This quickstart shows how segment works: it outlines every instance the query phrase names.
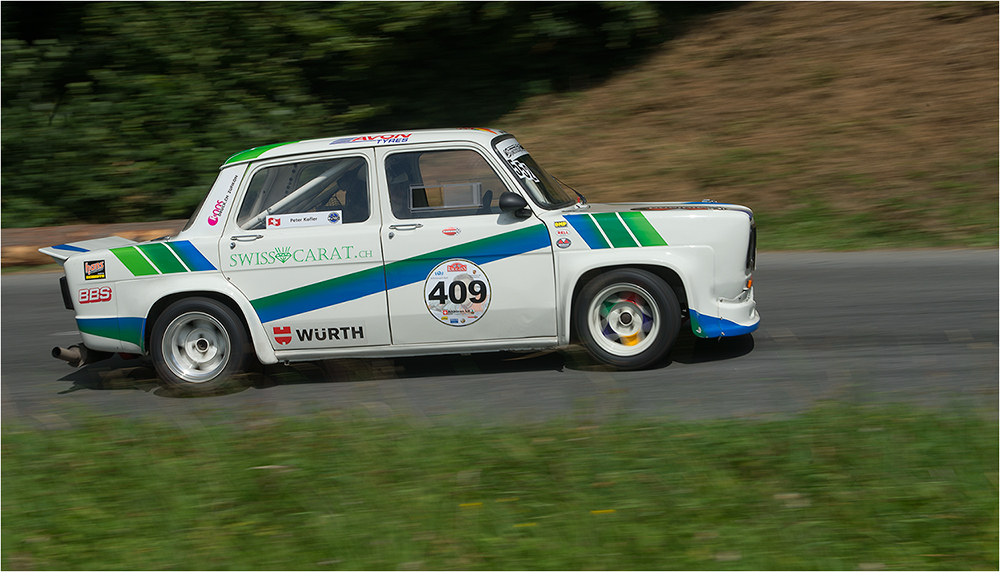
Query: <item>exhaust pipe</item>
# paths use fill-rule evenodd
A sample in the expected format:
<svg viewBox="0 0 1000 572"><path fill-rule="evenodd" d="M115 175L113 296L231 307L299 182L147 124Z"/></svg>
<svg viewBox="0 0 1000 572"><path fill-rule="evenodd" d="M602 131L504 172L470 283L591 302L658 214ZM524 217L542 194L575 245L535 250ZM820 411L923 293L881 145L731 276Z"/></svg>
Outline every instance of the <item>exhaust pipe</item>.
<svg viewBox="0 0 1000 572"><path fill-rule="evenodd" d="M75 368L109 358L114 354L101 351L90 350L85 346L81 344L71 346L68 348L54 347L51 352L53 357L68 362L70 366Z"/></svg>

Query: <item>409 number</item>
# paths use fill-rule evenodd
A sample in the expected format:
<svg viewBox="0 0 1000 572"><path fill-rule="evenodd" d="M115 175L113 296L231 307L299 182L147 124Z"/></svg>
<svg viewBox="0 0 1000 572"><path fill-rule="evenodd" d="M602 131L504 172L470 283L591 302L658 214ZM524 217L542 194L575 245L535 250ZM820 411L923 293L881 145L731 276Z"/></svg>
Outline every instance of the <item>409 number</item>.
<svg viewBox="0 0 1000 572"><path fill-rule="evenodd" d="M478 280L473 280L466 286L465 282L456 280L450 283L446 290L445 281L438 281L433 287L428 295L428 301L435 302L439 304L445 304L449 301L454 304L463 304L468 300L474 303L483 303L486 299L488 295L488 288L485 282Z"/></svg>

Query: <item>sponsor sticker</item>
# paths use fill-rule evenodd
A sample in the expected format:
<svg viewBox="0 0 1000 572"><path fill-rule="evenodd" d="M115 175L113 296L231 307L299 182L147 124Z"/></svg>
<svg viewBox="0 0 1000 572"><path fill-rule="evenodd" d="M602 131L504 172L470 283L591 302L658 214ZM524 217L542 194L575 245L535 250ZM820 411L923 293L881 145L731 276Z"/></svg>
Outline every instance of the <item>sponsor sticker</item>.
<svg viewBox="0 0 1000 572"><path fill-rule="evenodd" d="M455 227L450 227L442 230L442 234L449 236L454 236L460 234L460 229Z"/></svg>
<svg viewBox="0 0 1000 572"><path fill-rule="evenodd" d="M314 344L321 342L336 342L365 340L364 323L359 325L303 328L294 328L294 336L292 326L276 326L272 328L275 342L280 345L289 345L294 341L298 346Z"/></svg>
<svg viewBox="0 0 1000 572"><path fill-rule="evenodd" d="M105 260L101 260L97 261L84 261L84 276L85 280L104 279L106 278L105 267Z"/></svg>
<svg viewBox="0 0 1000 572"><path fill-rule="evenodd" d="M500 153L507 161L512 170L519 178L536 182L540 182L538 176L525 164L517 159L529 153L514 139L508 139L498 144L497 148Z"/></svg>
<svg viewBox="0 0 1000 572"><path fill-rule="evenodd" d="M324 226L328 226L332 224L340 224L342 221L341 211L333 211L328 213L306 213L275 215L267 217L267 228L271 229L301 227Z"/></svg>
<svg viewBox="0 0 1000 572"><path fill-rule="evenodd" d="M98 287L79 290L78 297L79 304L98 303L112 301L112 288L109 286L104 286L102 287Z"/></svg>
<svg viewBox="0 0 1000 572"><path fill-rule="evenodd" d="M288 246L276 247L268 251L262 252L232 253L229 257L229 268L260 266L291 263L336 262L347 260L361 260L374 258L373 250L358 249L353 245L343 245L341 246L301 248L293 248Z"/></svg>
<svg viewBox="0 0 1000 572"><path fill-rule="evenodd" d="M372 142L376 144L401 143L407 142L412 133L401 133L397 134L390 134L367 136L349 137L332 140L329 145L334 145L361 142Z"/></svg>
<svg viewBox="0 0 1000 572"><path fill-rule="evenodd" d="M314 342L322 342L326 341L330 342L356 340L365 340L363 324L355 326L343 326L297 329L295 330L297 341L301 343Z"/></svg>
<svg viewBox="0 0 1000 572"><path fill-rule="evenodd" d="M290 326L274 326L273 329L274 338L277 343L281 345L286 345L290 343L292 339Z"/></svg>
<svg viewBox="0 0 1000 572"><path fill-rule="evenodd" d="M452 326L462 327L474 323L484 315L489 306L491 295L489 280L480 267L468 260L448 260L439 264L430 272L425 283L424 295L427 308L436 321Z"/></svg>
<svg viewBox="0 0 1000 572"><path fill-rule="evenodd" d="M503 157L509 161L529 153L514 139L508 139L499 143L497 147Z"/></svg>
<svg viewBox="0 0 1000 572"><path fill-rule="evenodd" d="M560 248L564 249L569 247L571 244L571 240L567 238L563 237L561 238L560 238L556 241L556 245Z"/></svg>
<svg viewBox="0 0 1000 572"><path fill-rule="evenodd" d="M558 221L554 222L554 228L559 228L566 227L568 223L565 221Z"/></svg>
<svg viewBox="0 0 1000 572"><path fill-rule="evenodd" d="M212 212L207 219L210 226L215 226L218 222L227 204L235 185L239 178L239 175L236 175L230 185L223 199L216 202Z"/></svg>

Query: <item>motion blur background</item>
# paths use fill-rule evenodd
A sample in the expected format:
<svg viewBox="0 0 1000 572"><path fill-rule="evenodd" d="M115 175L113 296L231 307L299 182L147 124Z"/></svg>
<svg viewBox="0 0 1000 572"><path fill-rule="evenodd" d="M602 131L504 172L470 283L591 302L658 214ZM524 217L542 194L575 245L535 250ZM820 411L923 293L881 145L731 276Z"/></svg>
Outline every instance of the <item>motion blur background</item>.
<svg viewBox="0 0 1000 572"><path fill-rule="evenodd" d="M997 251L939 252L768 253L755 276L764 321L754 336L701 343L688 331L663 368L615 373L587 361L580 350L511 358L497 354L399 360L346 360L267 367L254 388L208 399L173 399L158 393L151 368L119 360L72 371L46 354L78 334L52 274L5 275L3 282L3 522L0 564L4 569L861 569L997 569ZM512 132L546 168L596 202L711 199L747 204L755 210L761 250L988 247L998 245L998 3L288 2L2 2L2 10L2 266L7 266L9 236L24 233L16 264L31 264L36 247L113 234L150 220L150 238L167 234L205 195L227 156L263 144L356 133L461 126L497 127ZM79 237L47 225L123 223Z"/></svg>
<svg viewBox="0 0 1000 572"><path fill-rule="evenodd" d="M361 132L459 126L491 126L513 131L549 170L596 201L713 199L747 204L757 211L762 248L855 248L997 245L998 195L998 28L996 3L605 3L601 2L377 3L53 3L3 2L2 226L9 227L185 219L210 187L219 166L229 155L262 144Z"/></svg>

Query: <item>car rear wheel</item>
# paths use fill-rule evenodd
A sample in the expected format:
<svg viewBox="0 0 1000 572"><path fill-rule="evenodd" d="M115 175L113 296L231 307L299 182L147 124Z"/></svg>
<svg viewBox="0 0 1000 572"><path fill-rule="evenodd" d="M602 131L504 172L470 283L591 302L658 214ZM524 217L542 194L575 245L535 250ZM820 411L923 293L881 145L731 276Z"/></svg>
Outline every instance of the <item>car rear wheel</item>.
<svg viewBox="0 0 1000 572"><path fill-rule="evenodd" d="M243 369L249 355L249 339L246 331L237 315L224 304L210 298L192 297L173 302L157 319L152 332L151 347L154 364L162 384L169 389L189 394L204 394L215 393L224 388L233 376Z"/></svg>
<svg viewBox="0 0 1000 572"><path fill-rule="evenodd" d="M649 366L660 360L676 340L680 327L680 307L676 296L670 286L651 272L633 269L619 269L602 274L589 282L581 291L574 310L574 320L578 334L591 354L598 360L621 369L638 369Z"/></svg>

